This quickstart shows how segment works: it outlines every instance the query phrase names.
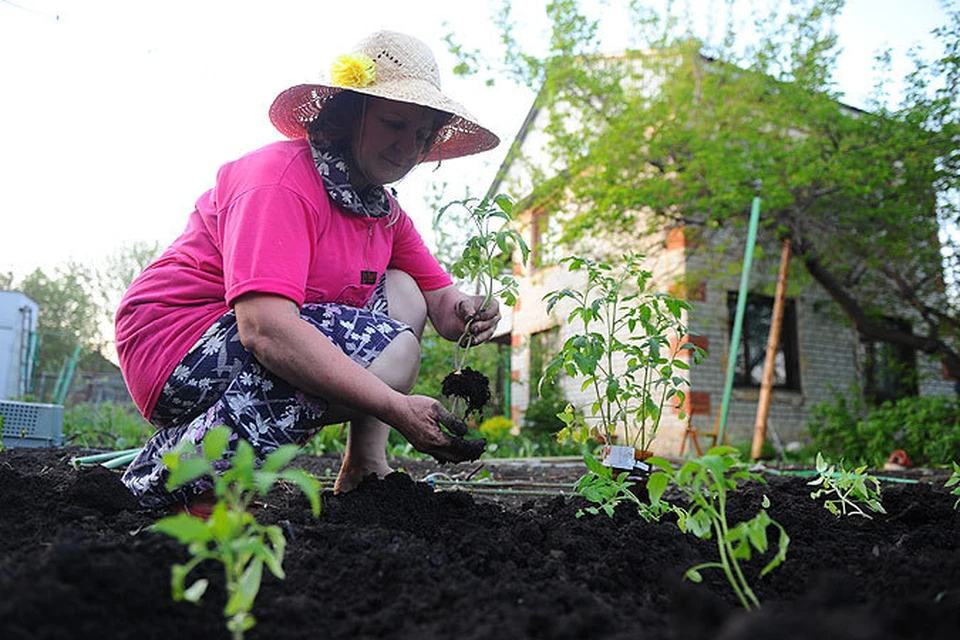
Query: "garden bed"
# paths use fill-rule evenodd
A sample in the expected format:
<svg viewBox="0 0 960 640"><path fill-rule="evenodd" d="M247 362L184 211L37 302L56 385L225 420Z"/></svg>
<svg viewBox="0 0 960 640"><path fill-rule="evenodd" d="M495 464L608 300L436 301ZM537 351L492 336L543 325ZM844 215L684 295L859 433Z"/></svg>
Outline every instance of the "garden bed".
<svg viewBox="0 0 960 640"><path fill-rule="evenodd" d="M733 522L754 516L765 493L771 499L770 513L792 536L786 563L762 579L754 578L761 564L748 564L762 611L743 614L719 571L707 570L699 586L680 579L688 567L714 558L715 546L680 532L673 523L649 524L625 510L615 516L573 516L582 503L577 497L474 493L435 490L420 480L432 472L469 475L478 465L442 467L419 461L402 461L410 475L395 474L383 481L368 480L357 491L339 498L325 492L321 517L314 520L301 493L276 488L256 514L262 522L282 524L289 540L283 581L267 576L253 609L258 621L248 638L408 638L412 639L551 638L955 638L960 625L960 515L938 476L918 476L919 482L883 484L885 516L836 518L811 499L805 477L770 477L768 485L750 485L731 498ZM59 638L227 638L220 610L225 599L218 566L203 565L199 571L213 582L200 607L170 600L169 567L187 557L176 541L148 529L157 515L136 510L116 473L99 467L77 471L67 463L75 449L6 450L0 454L0 634L4 640ZM580 466L490 462L485 465L493 480L570 483L583 471ZM295 463L321 475L336 466L336 459L300 456Z"/></svg>

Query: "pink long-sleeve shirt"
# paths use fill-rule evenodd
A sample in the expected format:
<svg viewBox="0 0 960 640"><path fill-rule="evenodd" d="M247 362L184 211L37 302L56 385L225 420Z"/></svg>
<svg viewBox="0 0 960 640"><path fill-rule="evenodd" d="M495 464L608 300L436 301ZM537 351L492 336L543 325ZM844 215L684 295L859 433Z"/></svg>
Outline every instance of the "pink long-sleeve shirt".
<svg viewBox="0 0 960 640"><path fill-rule="evenodd" d="M148 420L166 379L206 329L230 309L234 301L244 293L256 292L283 295L297 304L332 302L362 307L373 293L376 280L390 267L410 273L423 291L436 290L452 283L422 240L411 219L398 207L397 216L370 219L345 211L329 199L315 167L309 144L301 139L270 144L220 168L215 187L200 197L182 235L131 284L116 315L116 343L121 369L134 401ZM375 272L376 277L361 280L361 271Z"/></svg>

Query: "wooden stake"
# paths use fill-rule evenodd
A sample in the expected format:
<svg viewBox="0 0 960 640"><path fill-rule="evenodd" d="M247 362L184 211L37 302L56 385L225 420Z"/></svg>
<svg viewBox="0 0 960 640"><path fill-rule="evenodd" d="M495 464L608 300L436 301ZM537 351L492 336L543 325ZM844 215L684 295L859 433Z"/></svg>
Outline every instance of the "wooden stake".
<svg viewBox="0 0 960 640"><path fill-rule="evenodd" d="M767 422L772 394L776 356L779 344L785 301L786 286L790 257L790 239L784 239L783 244L781 263L776 288L773 310L760 391L751 452L752 459L756 460L760 458L763 444L766 437Z"/></svg>

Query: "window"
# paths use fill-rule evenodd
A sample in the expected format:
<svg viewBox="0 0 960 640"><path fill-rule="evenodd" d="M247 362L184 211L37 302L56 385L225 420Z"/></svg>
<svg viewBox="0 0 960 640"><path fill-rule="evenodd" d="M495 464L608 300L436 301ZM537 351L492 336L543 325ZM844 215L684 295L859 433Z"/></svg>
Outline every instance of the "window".
<svg viewBox="0 0 960 640"><path fill-rule="evenodd" d="M772 319L774 298L767 296L751 294L747 298L734 378L734 387L759 387L762 382L767 347ZM795 304L793 300L786 300L778 348L775 360L773 384L774 388L789 390L800 390L800 383L796 316ZM727 299L731 337L736 314L738 293L729 291Z"/></svg>
<svg viewBox="0 0 960 640"><path fill-rule="evenodd" d="M535 389L541 378L550 359L558 352L560 347L559 340L559 327L553 327L549 329L531 334L530 339L529 379L531 388Z"/></svg>
<svg viewBox="0 0 960 640"><path fill-rule="evenodd" d="M877 406L886 401L894 401L918 394L916 352L911 348L880 341L863 341L863 369L865 397ZM912 334L912 327L906 322L886 317L885 322L891 329Z"/></svg>
<svg viewBox="0 0 960 640"><path fill-rule="evenodd" d="M559 233L556 220L551 224L549 213L543 209L533 212L532 223L531 248L531 264L535 270L557 263L558 258L558 246L557 237Z"/></svg>

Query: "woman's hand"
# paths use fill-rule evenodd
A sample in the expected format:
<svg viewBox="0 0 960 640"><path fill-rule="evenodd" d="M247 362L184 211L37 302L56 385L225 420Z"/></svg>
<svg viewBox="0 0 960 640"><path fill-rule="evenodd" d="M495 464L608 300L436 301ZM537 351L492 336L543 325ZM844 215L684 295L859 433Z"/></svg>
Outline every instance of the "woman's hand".
<svg viewBox="0 0 960 640"><path fill-rule="evenodd" d="M492 299L483 307L484 296L463 296L454 305L456 317L463 323L465 332L468 328L472 345L487 341L492 337L501 318L498 300Z"/></svg>
<svg viewBox="0 0 960 640"><path fill-rule="evenodd" d="M461 436L467 433L467 425L444 407L439 401L430 397L415 395L403 396L396 409L396 415L390 416L390 423L416 450L430 455L440 462L459 462L475 460L484 452L486 440L464 440ZM442 430L441 425L456 435L452 436Z"/></svg>
<svg viewBox="0 0 960 640"><path fill-rule="evenodd" d="M428 314L434 327L441 336L451 341L460 340L469 325L471 344L477 344L487 341L492 337L501 318L498 301L493 299L484 307L484 296L464 294L451 285L438 290L424 292L424 298L427 304Z"/></svg>

